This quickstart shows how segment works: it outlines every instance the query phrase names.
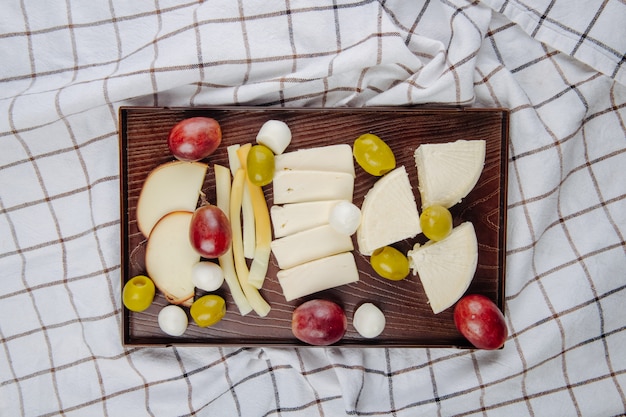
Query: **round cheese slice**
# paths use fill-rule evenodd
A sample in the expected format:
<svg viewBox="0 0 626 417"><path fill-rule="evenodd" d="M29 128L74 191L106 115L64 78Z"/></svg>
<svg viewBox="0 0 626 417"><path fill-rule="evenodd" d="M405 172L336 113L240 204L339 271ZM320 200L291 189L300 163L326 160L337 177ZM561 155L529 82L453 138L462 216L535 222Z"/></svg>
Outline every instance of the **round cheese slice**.
<svg viewBox="0 0 626 417"><path fill-rule="evenodd" d="M454 142L431 144L421 144L414 153L418 176L419 189L423 208L435 205L439 205L449 208L461 201L476 185L484 166L486 149L486 142L482 140L459 140Z"/></svg>
<svg viewBox="0 0 626 417"><path fill-rule="evenodd" d="M471 222L465 222L453 229L449 236L438 242L430 241L423 245L416 244L413 249L407 255L414 275L418 275L428 299L430 306L435 314L439 313L450 307L460 299L468 288L476 272L478 257L478 245L474 227Z"/></svg>

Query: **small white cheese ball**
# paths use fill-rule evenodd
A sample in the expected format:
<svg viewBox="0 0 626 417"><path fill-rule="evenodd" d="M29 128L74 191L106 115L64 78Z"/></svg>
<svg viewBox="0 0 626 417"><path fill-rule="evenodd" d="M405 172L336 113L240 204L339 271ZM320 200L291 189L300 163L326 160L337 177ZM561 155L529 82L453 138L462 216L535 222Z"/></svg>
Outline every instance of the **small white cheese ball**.
<svg viewBox="0 0 626 417"><path fill-rule="evenodd" d="M277 120L269 120L263 124L257 135L256 139L257 143L268 147L276 155L282 154L287 147L291 143L292 135L290 129L285 122Z"/></svg>
<svg viewBox="0 0 626 417"><path fill-rule="evenodd" d="M337 203L331 210L329 217L329 224L339 233L350 236L356 232L360 224L361 218L361 212L359 208L349 201L345 200Z"/></svg>
<svg viewBox="0 0 626 417"><path fill-rule="evenodd" d="M195 287L208 292L214 291L221 287L224 281L224 274L222 268L216 263L206 261L208 262L199 262L192 267L192 281Z"/></svg>
<svg viewBox="0 0 626 417"><path fill-rule="evenodd" d="M384 329L386 322L385 316L380 309L371 303L364 303L356 310L353 316L353 326L362 337L369 338L373 338L381 334Z"/></svg>
<svg viewBox="0 0 626 417"><path fill-rule="evenodd" d="M188 326L188 318L184 310L180 307L176 305L168 305L161 310L158 315L158 323L162 331L171 336L181 336L186 330Z"/></svg>

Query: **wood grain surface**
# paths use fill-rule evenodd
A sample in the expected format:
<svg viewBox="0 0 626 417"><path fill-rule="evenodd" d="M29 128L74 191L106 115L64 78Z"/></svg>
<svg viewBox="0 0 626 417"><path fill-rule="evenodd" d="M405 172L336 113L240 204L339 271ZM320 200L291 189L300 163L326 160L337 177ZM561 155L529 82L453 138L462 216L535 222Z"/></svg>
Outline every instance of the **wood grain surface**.
<svg viewBox="0 0 626 417"><path fill-rule="evenodd" d="M315 109L311 108L285 109L252 107L173 108L121 107L120 112L120 159L122 284L135 275L145 272L143 259L145 240L137 228L135 208L143 182L150 171L159 165L174 159L167 149L167 135L174 124L183 119L196 116L214 117L222 125L223 143L206 161L210 166L203 189L210 201L215 202L213 163L228 166L226 147L232 144L254 143L256 134L264 122L271 119L283 120L291 127L293 139L287 151L338 143L350 144L363 133L374 133L387 142L395 154L398 166L404 165L410 177L417 203L421 207L413 153L419 144L449 142L461 139L485 139L487 144L485 167L477 185L465 199L451 209L455 224L470 220L476 229L479 246L478 268L468 292L487 295L502 309L505 279L506 207L508 125L508 111L503 109L450 108L445 109L407 108ZM142 313L123 312L122 340L125 345L300 346L305 346L292 335L290 324L294 307L311 298L327 298L342 304L348 318L348 331L338 345L349 346L471 347L454 326L452 308L436 315L432 313L418 277L411 274L404 281L394 282L378 277L369 264L369 260L354 250L360 275L360 281L286 303L276 278L277 266L273 255L265 284L261 292L272 308L268 316L262 319L252 312L245 316L240 315L225 284L217 292L227 300L227 313L222 321L210 328L200 328L192 322L182 337L169 337L160 330L157 323L157 314L168 302L158 293L152 306ZM364 339L352 327L352 316L356 308L365 301L375 303L385 314L388 323L383 333L375 339ZM354 203L360 206L366 193L377 180L355 164L356 172ZM406 253L416 242L425 243L425 237L420 236L393 245ZM273 203L271 185L263 188L269 207Z"/></svg>

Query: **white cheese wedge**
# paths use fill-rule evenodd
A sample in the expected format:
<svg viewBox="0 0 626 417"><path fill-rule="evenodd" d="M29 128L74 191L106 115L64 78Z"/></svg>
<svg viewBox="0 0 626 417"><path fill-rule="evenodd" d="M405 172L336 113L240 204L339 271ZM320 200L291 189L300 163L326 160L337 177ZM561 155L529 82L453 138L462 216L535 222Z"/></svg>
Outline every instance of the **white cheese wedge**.
<svg viewBox="0 0 626 417"><path fill-rule="evenodd" d="M304 263L289 269L282 270L277 273L277 277L283 291L286 301L288 301L328 289L359 281L359 275L354 256L351 252L344 252L339 254L319 259Z"/></svg>
<svg viewBox="0 0 626 417"><path fill-rule="evenodd" d="M441 205L447 208L451 207L461 201L474 188L478 181L484 166L486 150L486 142L482 140L459 140L454 142L434 144L424 144L419 146L414 154L418 175L419 189L421 197L422 209L434 205Z"/></svg>
<svg viewBox="0 0 626 417"><path fill-rule="evenodd" d="M272 251L276 259L280 269L288 269L303 263L344 252L354 250L351 238L334 230L330 225L323 225L317 227L292 234L272 241L271 246Z"/></svg>
<svg viewBox="0 0 626 417"><path fill-rule="evenodd" d="M316 201L272 206L270 211L275 239L282 237L298 232L319 226L329 223L329 218L333 208L340 200L326 200L324 201Z"/></svg>
<svg viewBox="0 0 626 417"><path fill-rule="evenodd" d="M195 211L208 167L207 164L195 162L172 161L160 165L150 172L143 184L137 204L136 214L138 228L145 237L149 236L155 224L166 214L177 211Z"/></svg>
<svg viewBox="0 0 626 417"><path fill-rule="evenodd" d="M404 166L400 166L379 179L365 196L361 209L361 223L357 231L357 240L359 251L368 257L377 249L414 236L421 232L419 214L408 175Z"/></svg>
<svg viewBox="0 0 626 417"><path fill-rule="evenodd" d="M438 242L430 241L421 246L417 244L407 255L414 275L418 275L428 299L430 306L435 314L442 312L453 305L464 295L473 279L478 264L478 245L474 227L471 222L465 222L453 229L449 236Z"/></svg>
<svg viewBox="0 0 626 417"><path fill-rule="evenodd" d="M273 192L274 204L282 204L315 201L326 200L345 200L352 201L354 188L354 179L352 175L344 172L316 171L300 170L285 170L281 171L276 171L272 182Z"/></svg>
<svg viewBox="0 0 626 417"><path fill-rule="evenodd" d="M354 177L355 173L352 151L351 145L345 144L339 144L302 149L275 156L275 171L291 170L298 170L321 171L344 172Z"/></svg>

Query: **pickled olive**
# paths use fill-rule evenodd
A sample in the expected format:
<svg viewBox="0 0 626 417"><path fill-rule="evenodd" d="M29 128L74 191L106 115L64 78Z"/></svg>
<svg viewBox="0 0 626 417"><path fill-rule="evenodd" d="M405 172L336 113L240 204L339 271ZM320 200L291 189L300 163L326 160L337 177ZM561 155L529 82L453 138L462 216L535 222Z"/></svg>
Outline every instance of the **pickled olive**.
<svg viewBox="0 0 626 417"><path fill-rule="evenodd" d="M394 248L389 246L385 246L374 251L370 258L370 263L377 274L384 278L396 281L404 279L409 273L409 262L407 257L401 252Z"/></svg>
<svg viewBox="0 0 626 417"><path fill-rule="evenodd" d="M193 319L199 327L206 327L214 325L222 319L226 312L225 300L221 297L214 294L209 294L201 297L194 301L190 308L190 313Z"/></svg>
<svg viewBox="0 0 626 417"><path fill-rule="evenodd" d="M434 205L425 208L420 216L420 225L425 236L429 239L435 241L439 241L445 238L451 233L453 226L451 213L445 207L438 205Z"/></svg>
<svg viewBox="0 0 626 417"><path fill-rule="evenodd" d="M358 164L368 173L375 176L381 176L395 168L396 162L393 152L387 144L376 135L367 133L361 136L355 140L353 148L353 154Z"/></svg>
<svg viewBox="0 0 626 417"><path fill-rule="evenodd" d="M272 182L275 169L275 162L274 153L267 147L263 145L255 145L250 148L246 161L248 177L253 184L260 186L264 186Z"/></svg>
<svg viewBox="0 0 626 417"><path fill-rule="evenodd" d="M151 279L144 275L139 275L130 279L124 286L122 296L124 305L128 310L136 312L144 311L150 306L154 298L155 292L155 285Z"/></svg>

